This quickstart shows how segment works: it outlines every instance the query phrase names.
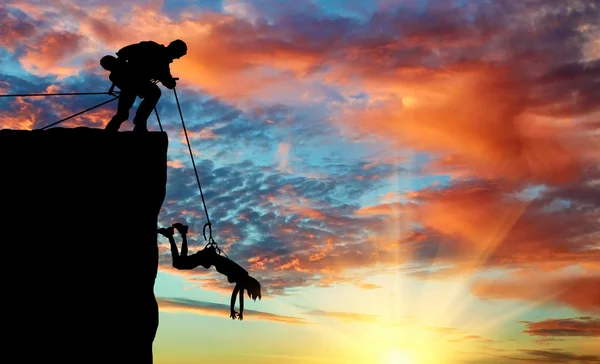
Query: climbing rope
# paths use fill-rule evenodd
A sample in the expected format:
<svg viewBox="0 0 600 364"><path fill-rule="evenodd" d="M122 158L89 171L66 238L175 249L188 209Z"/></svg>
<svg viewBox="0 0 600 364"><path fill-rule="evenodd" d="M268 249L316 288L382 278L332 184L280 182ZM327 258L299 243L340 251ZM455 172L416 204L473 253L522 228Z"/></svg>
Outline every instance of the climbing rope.
<svg viewBox="0 0 600 364"><path fill-rule="evenodd" d="M110 94L110 92L90 92L82 93L84 92L80 93L46 93L24 94L14 94L0 95L0 97L27 97L48 96L62 96L83 95L97 95L104 94L102 95Z"/></svg>
<svg viewBox="0 0 600 364"><path fill-rule="evenodd" d="M43 93L21 94L8 94L0 95L0 97L34 97L57 96L69 96L92 95L110 95L115 97L111 99L94 106L53 123L42 128L39 130L44 130L50 127L58 124L89 111L104 105L115 100L119 98L119 93L113 91L114 87L114 83L108 92L85 92L63 93Z"/></svg>
<svg viewBox="0 0 600 364"><path fill-rule="evenodd" d="M38 130L44 130L68 120L72 118L99 107L111 102L119 98L120 92L114 90L115 86L113 82L108 92L86 92L64 93L43 93L21 94L8 94L0 95L0 97L33 97L56 96L70 96L93 95L109 95L114 96L114 98L89 108L53 123L44 127ZM160 129L160 131L163 132L163 130L159 115L155 106L154 108L155 113Z"/></svg>
<svg viewBox="0 0 600 364"><path fill-rule="evenodd" d="M160 129L161 132L163 132L162 124L161 123L156 107L154 109L157 119Z"/></svg>
<svg viewBox="0 0 600 364"><path fill-rule="evenodd" d="M91 110L118 99L118 96L106 101L102 103L77 113L70 116L62 119L56 122L41 128L41 130L44 130L52 126L56 125L74 117L84 113Z"/></svg>
<svg viewBox="0 0 600 364"><path fill-rule="evenodd" d="M173 89L179 113L182 123L183 130L185 135L189 152L194 170L202 201L207 221L203 228L203 236L208 242L205 247L213 246L217 251L227 257L224 251L222 251L212 236L212 226L204 197L202 190L200 181L195 163L191 146L187 132L176 90L174 87ZM209 238L206 237L206 230L207 226L209 230Z"/></svg>

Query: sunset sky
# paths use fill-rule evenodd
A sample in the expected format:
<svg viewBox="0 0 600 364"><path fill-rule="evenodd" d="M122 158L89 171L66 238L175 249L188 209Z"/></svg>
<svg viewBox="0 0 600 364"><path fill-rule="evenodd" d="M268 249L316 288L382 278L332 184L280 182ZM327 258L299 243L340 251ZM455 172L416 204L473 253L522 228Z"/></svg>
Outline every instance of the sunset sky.
<svg viewBox="0 0 600 364"><path fill-rule="evenodd" d="M188 44L188 55L171 63L172 74L179 79L177 90L213 228L214 237L224 251L262 283L263 300L246 300L244 321L230 320L228 308L232 284L214 270L175 271L166 238L158 236L161 258L154 291L160 306L160 323L154 345L155 364L222 363L371 363L375 364L468 363L600 363L600 24L600 0L553 0L246 0L166 1L68 0L5 1L0 4L0 94L58 92L105 92L112 85L98 60L129 44L151 39L165 45L178 37ZM167 194L157 223L162 227L178 221L190 225L191 253L205 247L201 231L206 220L173 92L163 86L158 111L169 138ZM0 99L0 129L30 129L42 127L110 98L106 95ZM59 126L103 128L117 109L115 101ZM129 132L138 101L120 130ZM160 130L153 114L147 123L151 131Z"/></svg>

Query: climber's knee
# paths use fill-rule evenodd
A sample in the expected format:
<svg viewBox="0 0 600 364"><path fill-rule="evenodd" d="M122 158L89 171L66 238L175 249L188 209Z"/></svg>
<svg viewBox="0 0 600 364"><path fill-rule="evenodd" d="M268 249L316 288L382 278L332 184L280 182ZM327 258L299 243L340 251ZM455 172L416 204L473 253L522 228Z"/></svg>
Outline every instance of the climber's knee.
<svg viewBox="0 0 600 364"><path fill-rule="evenodd" d="M153 84L151 84L148 88L146 92L145 98L150 101L157 102L160 98L162 94L161 90L160 89L157 85Z"/></svg>
<svg viewBox="0 0 600 364"><path fill-rule="evenodd" d="M127 110L123 111L118 111L113 118L113 120L118 122L122 122L126 121L129 117L129 111Z"/></svg>

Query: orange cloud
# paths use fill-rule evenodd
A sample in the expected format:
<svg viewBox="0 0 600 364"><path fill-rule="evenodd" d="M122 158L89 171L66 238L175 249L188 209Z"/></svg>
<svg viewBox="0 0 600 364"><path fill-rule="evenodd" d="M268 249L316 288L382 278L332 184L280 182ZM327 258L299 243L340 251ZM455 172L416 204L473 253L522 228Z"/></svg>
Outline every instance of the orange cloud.
<svg viewBox="0 0 600 364"><path fill-rule="evenodd" d="M318 310L307 311L306 314L311 315L328 317L337 319L344 322L377 322L381 319L378 315L347 312L338 312Z"/></svg>
<svg viewBox="0 0 600 364"><path fill-rule="evenodd" d="M559 337L568 336L600 336L600 318L584 317L576 317L578 318L560 319L550 319L537 322L522 321L527 325L527 329L523 331L523 332L533 336L555 336Z"/></svg>
<svg viewBox="0 0 600 364"><path fill-rule="evenodd" d="M461 264L477 268L485 266L509 266L519 265L548 270L554 270L575 264L592 264L600 259L600 251L593 248L596 244L594 236L597 232L598 211L593 207L596 202L595 193L583 184L576 184L562 188L548 191L536 200L528 201L518 197L504 186L498 183L466 182L443 188L432 188L408 194L414 202L409 209L411 218L426 230L422 233L405 237L409 247L418 258L433 259L440 263ZM560 200L583 206L581 210L570 210L561 205Z"/></svg>
<svg viewBox="0 0 600 364"><path fill-rule="evenodd" d="M36 27L34 21L30 17L21 18L10 12L7 7L1 6L0 9L0 45L12 52L17 44L24 41L35 34L36 34Z"/></svg>
<svg viewBox="0 0 600 364"><path fill-rule="evenodd" d="M290 143L286 143L280 142L277 149L275 157L276 160L278 160L278 168L282 170L282 171L291 172L291 168L288 166L289 160L289 156L291 144Z"/></svg>
<svg viewBox="0 0 600 364"><path fill-rule="evenodd" d="M167 162L167 166L173 168L177 169L181 169L184 168L183 162L180 160L168 160Z"/></svg>
<svg viewBox="0 0 600 364"><path fill-rule="evenodd" d="M44 34L34 41L28 44L26 52L19 60L24 69L31 73L40 75L53 74L64 76L70 75L76 72L76 67L65 65L61 65L62 62L67 60L70 56L77 54L84 40L82 36L76 33L65 31L52 31Z"/></svg>
<svg viewBox="0 0 600 364"><path fill-rule="evenodd" d="M560 183L570 181L578 176L580 165L578 157L581 150L576 147L577 135L571 127L563 128L545 124L527 112L527 86L516 79L509 69L479 63L448 67L443 71L437 71L438 77L404 85L407 95L414 95L415 100L410 106L402 105L402 101L387 101L383 105L360 110L349 110L342 117L365 134L381 136L397 147L407 147L439 154L451 153L455 159L467 164L472 172L483 177L499 178L515 181L530 180L538 182Z"/></svg>
<svg viewBox="0 0 600 364"><path fill-rule="evenodd" d="M10 84L8 82L4 81L0 81L0 93L3 94L7 94L9 89L10 89Z"/></svg>
<svg viewBox="0 0 600 364"><path fill-rule="evenodd" d="M356 214L360 216L381 215L393 215L398 214L404 211L404 205L401 203L386 203L384 204L362 207L356 211Z"/></svg>
<svg viewBox="0 0 600 364"><path fill-rule="evenodd" d="M596 275L591 275L587 276L560 277L546 278L538 276L535 280L490 280L488 279L476 281L471 287L471 291L474 295L484 299L515 299L562 306L567 306L585 312L600 313L600 291L596 288L600 286L600 276Z"/></svg>
<svg viewBox="0 0 600 364"><path fill-rule="evenodd" d="M294 258L274 268L276 271L281 270L288 270L303 271L304 269L300 267L301 264L299 259L298 258Z"/></svg>
<svg viewBox="0 0 600 364"><path fill-rule="evenodd" d="M0 110L0 129L26 130L30 130L36 126L43 112L43 109L35 104L28 101L24 98L20 97L16 97L8 110Z"/></svg>
<svg viewBox="0 0 600 364"><path fill-rule="evenodd" d="M375 284L367 283L362 283L357 286L360 288L366 290L372 290L381 288L381 286Z"/></svg>
<svg viewBox="0 0 600 364"><path fill-rule="evenodd" d="M279 196L271 196L267 197L270 201L283 211L290 214L296 214L301 218L306 218L324 220L331 217L325 215L318 207L321 206L314 206L313 202L298 195L293 186L289 185L281 187Z"/></svg>
<svg viewBox="0 0 600 364"><path fill-rule="evenodd" d="M174 20L159 12L153 4L116 4L114 8L107 6L96 6L84 8L63 2L51 4L32 4L17 2L14 6L41 19L43 12L60 13L62 17L71 19L79 25L78 34L54 31L42 37L21 61L29 71L44 74L52 73L62 76L75 73L76 69L59 63L69 51L87 59L101 72L98 61L105 52L113 53L122 47L145 40L152 40L164 44L178 38L185 40L188 45L188 54L171 65L172 74L181 78L180 84L197 86L211 94L231 102L239 102L250 99L284 98L293 101L305 99L311 94L322 94L319 88L301 80L302 76L319 63L326 45L314 47L301 37L292 42L284 37L279 29L265 24L254 24L247 20L229 14L206 12L182 13L180 19ZM117 22L114 13L116 8L126 21ZM50 50L41 44L56 44ZM64 42L57 44L57 38L62 38ZM86 44L80 43L85 38Z"/></svg>
<svg viewBox="0 0 600 364"><path fill-rule="evenodd" d="M71 118L56 125L58 127L70 127L68 128L82 127L103 128L105 126L115 113L117 99L111 103L109 103L102 106ZM58 121L76 114L96 105L96 102L102 102L110 100L110 98L93 101L87 101L76 109L61 102L48 103L48 109L51 109L56 119L44 121L44 126L49 125ZM49 93L56 92L60 92L55 85L51 85L45 92Z"/></svg>
<svg viewBox="0 0 600 364"><path fill-rule="evenodd" d="M452 188L444 189L438 191L428 190L413 193L409 195L419 201L418 205L414 208L414 218L421 224L446 236L456 238L455 247L460 255L467 255L476 258L480 257L484 259L496 249L512 228L527 206L527 202L512 198L505 197L501 190L493 186L474 184L463 184Z"/></svg>
<svg viewBox="0 0 600 364"><path fill-rule="evenodd" d="M317 247L318 251L317 252L313 254L308 256L308 260L311 261L315 261L323 259L324 257L334 249L333 240L331 239L327 239L325 243L326 243L324 247L320 248L321 247Z"/></svg>
<svg viewBox="0 0 600 364"><path fill-rule="evenodd" d="M218 316L228 318L230 317L229 305L198 301L187 299L178 299L157 297L157 301L159 306L160 311L173 313L186 312L202 315ZM290 324L308 324L309 322L301 318L297 317L280 315L247 309L245 307L244 312L244 320L260 320L267 321Z"/></svg>

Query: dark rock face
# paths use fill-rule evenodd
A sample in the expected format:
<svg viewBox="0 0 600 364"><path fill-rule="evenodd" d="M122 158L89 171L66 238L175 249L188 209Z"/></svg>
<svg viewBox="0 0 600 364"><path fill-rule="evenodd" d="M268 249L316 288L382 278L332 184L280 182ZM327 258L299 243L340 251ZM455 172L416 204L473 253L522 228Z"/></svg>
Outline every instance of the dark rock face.
<svg viewBox="0 0 600 364"><path fill-rule="evenodd" d="M14 362L107 363L152 363L152 345L158 325L158 308L154 293L154 283L158 268L157 218L165 196L167 173L167 134L160 132L138 134L131 132L110 133L100 129L78 128L56 128L36 131L0 130L0 185L2 216L0 237L3 256L2 272L4 320L3 355Z"/></svg>

